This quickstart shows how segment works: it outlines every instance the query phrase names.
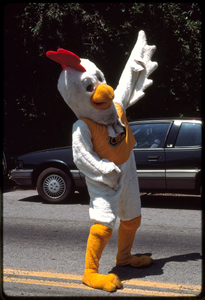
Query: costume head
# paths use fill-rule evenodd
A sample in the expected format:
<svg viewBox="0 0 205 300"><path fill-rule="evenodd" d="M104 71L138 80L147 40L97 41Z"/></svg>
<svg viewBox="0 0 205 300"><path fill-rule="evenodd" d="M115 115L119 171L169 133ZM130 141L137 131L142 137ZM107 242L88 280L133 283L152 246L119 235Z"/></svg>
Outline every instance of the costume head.
<svg viewBox="0 0 205 300"><path fill-rule="evenodd" d="M80 59L78 56L71 52L63 49L58 49L57 52L49 51L46 53L47 57L61 64L63 69L58 80L58 89L64 100L77 116L77 118L82 118L82 117L90 119L100 124L111 125L117 121L117 112L113 102L114 96L114 92L113 88L106 84L106 81L103 73L98 69L94 63L87 59Z"/></svg>

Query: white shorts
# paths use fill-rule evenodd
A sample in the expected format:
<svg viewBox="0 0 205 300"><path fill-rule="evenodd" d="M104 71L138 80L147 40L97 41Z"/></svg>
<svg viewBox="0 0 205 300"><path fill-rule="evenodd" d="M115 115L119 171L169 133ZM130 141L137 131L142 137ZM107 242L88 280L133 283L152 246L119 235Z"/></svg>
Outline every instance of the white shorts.
<svg viewBox="0 0 205 300"><path fill-rule="evenodd" d="M107 185L103 183L97 182L87 177L86 176L86 181L90 198L90 205L89 212L91 220L95 222L99 223L111 228L114 228L115 223L118 215L122 221L128 221L138 217L141 215L141 204L139 186L135 160L133 151L132 150L129 159L123 164L119 166L122 172L119 182L119 187L117 191L114 190Z"/></svg>

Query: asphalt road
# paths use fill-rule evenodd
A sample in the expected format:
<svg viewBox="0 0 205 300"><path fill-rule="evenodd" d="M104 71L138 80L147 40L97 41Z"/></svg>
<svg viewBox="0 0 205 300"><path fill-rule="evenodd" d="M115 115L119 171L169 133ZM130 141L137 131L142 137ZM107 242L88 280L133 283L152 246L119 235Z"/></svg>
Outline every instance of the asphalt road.
<svg viewBox="0 0 205 300"><path fill-rule="evenodd" d="M148 254L155 260L154 264L147 268L136 269L131 267L116 267L114 262L117 251L117 232L119 224L119 219L114 229L113 234L103 253L100 263L100 273L107 274L111 272L117 273L124 283L124 289L113 293L91 289L82 284L81 280L84 269L84 262L87 240L91 223L88 214L89 197L83 193L75 193L70 202L62 204L45 204L34 190L17 190L3 194L3 292L9 296L134 296L192 296L200 294L202 281L201 220L201 198L194 196L186 197L155 195L142 195L142 223L137 232L133 247L133 254Z"/></svg>

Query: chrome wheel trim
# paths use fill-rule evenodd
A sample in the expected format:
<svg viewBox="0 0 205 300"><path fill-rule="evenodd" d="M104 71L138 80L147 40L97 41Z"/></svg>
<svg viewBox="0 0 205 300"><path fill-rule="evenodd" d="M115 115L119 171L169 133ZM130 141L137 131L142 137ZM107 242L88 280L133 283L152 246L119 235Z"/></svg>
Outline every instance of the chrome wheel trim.
<svg viewBox="0 0 205 300"><path fill-rule="evenodd" d="M66 184L64 180L61 176L54 174L50 174L52 175L47 176L44 181L43 184L43 188L44 192L48 197L53 199L57 199L63 196L66 190Z"/></svg>

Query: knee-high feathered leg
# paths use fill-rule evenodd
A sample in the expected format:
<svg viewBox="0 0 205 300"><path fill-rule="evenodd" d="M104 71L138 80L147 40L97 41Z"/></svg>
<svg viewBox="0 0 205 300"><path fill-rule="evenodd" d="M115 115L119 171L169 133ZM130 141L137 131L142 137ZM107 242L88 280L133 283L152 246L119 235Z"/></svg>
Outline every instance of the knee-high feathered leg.
<svg viewBox="0 0 205 300"><path fill-rule="evenodd" d="M86 255L85 266L85 270L83 278L83 283L93 288L100 289L107 291L114 291L118 288L122 288L121 282L117 275L113 274L106 275L98 274L99 262L103 250L110 238L112 234L112 229L101 224L95 224L91 226L90 233L88 238Z"/></svg>
<svg viewBox="0 0 205 300"><path fill-rule="evenodd" d="M116 265L121 266L129 264L133 266L134 267L144 267L149 265L154 262L153 261L149 256L144 255L140 257L138 257L131 255L131 250L134 240L136 231L139 227L141 222L141 216L139 217L134 219L130 221L124 221L120 220L120 224L118 232L118 251L117 256L115 261Z"/></svg>

